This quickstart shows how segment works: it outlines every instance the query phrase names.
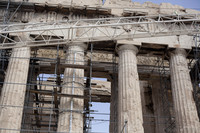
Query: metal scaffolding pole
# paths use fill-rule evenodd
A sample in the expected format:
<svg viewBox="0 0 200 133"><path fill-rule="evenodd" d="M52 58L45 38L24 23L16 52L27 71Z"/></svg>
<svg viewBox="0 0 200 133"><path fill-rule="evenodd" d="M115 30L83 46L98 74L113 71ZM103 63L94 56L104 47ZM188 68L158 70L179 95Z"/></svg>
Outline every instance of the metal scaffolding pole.
<svg viewBox="0 0 200 133"><path fill-rule="evenodd" d="M90 47L91 47L90 50L90 58L89 67L90 65L89 74L89 80L88 78L89 82L89 89L88 87L89 91L88 89L89 94L88 109L88 124L87 128L88 126L88 131L86 132L90 133L91 131L91 127L92 129L91 124L91 120L92 122L91 116L90 112L91 113L92 100L91 95L91 87L92 73L92 63L93 49L93 44L91 44Z"/></svg>

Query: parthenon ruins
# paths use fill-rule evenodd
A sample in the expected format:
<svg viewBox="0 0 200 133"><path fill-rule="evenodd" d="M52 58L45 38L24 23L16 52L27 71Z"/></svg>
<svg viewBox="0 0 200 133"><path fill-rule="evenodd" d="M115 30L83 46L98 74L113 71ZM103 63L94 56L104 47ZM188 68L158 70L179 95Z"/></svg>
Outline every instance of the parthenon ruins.
<svg viewBox="0 0 200 133"><path fill-rule="evenodd" d="M151 2L140 3L129 0L0 0L0 97L0 133L97 133L102 133L102 131L94 131L93 121L108 122L108 127L107 132L112 133L200 133L200 36L200 11L186 8L168 3L155 4ZM98 103L110 103L110 109L108 114L103 113L93 109L93 106ZM95 119L94 115L109 115L109 119Z"/></svg>

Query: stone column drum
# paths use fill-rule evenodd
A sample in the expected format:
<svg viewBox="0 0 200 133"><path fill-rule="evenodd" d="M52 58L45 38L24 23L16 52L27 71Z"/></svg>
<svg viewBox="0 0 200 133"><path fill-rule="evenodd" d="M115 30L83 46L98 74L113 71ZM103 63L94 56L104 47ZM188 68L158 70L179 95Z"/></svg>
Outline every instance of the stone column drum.
<svg viewBox="0 0 200 133"><path fill-rule="evenodd" d="M75 98L61 97L59 109L58 129L57 130L58 132L77 133L82 133L83 131L83 114L84 100L79 98ZM84 69L66 68L65 67L64 75L62 93L65 94L84 95ZM66 53L66 64L72 64L83 65L84 63L84 50L87 46L84 44L73 44L68 46ZM71 110L73 111L68 111Z"/></svg>
<svg viewBox="0 0 200 133"><path fill-rule="evenodd" d="M142 107L140 90L138 74L137 69L137 60L136 55L138 51L138 49L133 45L123 45L119 47L119 65L118 72L119 70L118 77L119 77L118 84L119 89L118 90L118 118L118 132L121 133L123 129L123 133L144 133L143 124ZM127 123L125 127L124 126L126 121L127 121Z"/></svg>
<svg viewBox="0 0 200 133"><path fill-rule="evenodd" d="M189 73L186 57L186 51L183 49L177 49L171 53L170 56L170 62L171 80L172 90L174 106L175 111L176 123L177 133L196 133L200 132L200 126L199 119L197 114L197 110L195 104L192 93L193 91L193 89Z"/></svg>
<svg viewBox="0 0 200 133"><path fill-rule="evenodd" d="M23 112L24 100L26 91L26 87L28 72L29 68L30 52L30 48L26 47L24 48L15 48L12 50L12 54L10 58L9 63L6 74L0 100L0 128L6 130L0 130L0 133L9 133L13 132L20 133L22 117Z"/></svg>

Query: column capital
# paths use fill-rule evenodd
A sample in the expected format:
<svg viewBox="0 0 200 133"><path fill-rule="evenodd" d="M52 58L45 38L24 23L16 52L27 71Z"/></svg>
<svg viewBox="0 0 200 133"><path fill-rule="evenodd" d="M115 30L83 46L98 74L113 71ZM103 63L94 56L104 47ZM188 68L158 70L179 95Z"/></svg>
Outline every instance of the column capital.
<svg viewBox="0 0 200 133"><path fill-rule="evenodd" d="M185 49L181 48L176 48L176 49L170 52L169 51L169 55L170 57L176 55L181 55L185 57L186 57L187 53Z"/></svg>
<svg viewBox="0 0 200 133"><path fill-rule="evenodd" d="M18 33L15 37L14 35L14 40L19 41L31 41L31 38L29 34L25 33Z"/></svg>
<svg viewBox="0 0 200 133"><path fill-rule="evenodd" d="M118 52L126 50L130 50L134 52L136 55L138 52L138 48L134 45L126 44L122 44L124 45L119 45L118 48Z"/></svg>
<svg viewBox="0 0 200 133"><path fill-rule="evenodd" d="M82 47L85 51L88 47L89 46L85 43L79 42L81 43L70 43L65 46L65 48L67 48L71 46L77 46Z"/></svg>

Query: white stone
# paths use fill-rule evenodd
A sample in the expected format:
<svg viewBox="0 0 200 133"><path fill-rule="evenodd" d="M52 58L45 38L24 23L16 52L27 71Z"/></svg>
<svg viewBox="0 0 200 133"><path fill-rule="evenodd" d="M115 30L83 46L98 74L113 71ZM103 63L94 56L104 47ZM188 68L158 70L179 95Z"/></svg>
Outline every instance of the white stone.
<svg viewBox="0 0 200 133"><path fill-rule="evenodd" d="M14 48L12 52L12 54L10 58L9 63L6 74L0 100L0 106L1 104L0 111L0 128L19 130L16 132L20 133L21 125L23 110L25 96L26 90L26 86L28 74L29 66L30 52L30 48L28 47L24 47L26 48ZM8 130L0 130L0 133L9 133L12 131Z"/></svg>
<svg viewBox="0 0 200 133"><path fill-rule="evenodd" d="M79 98L73 98L61 97L59 109L59 115L57 132L73 132L82 133L83 131L83 116L84 100ZM84 96L84 69L65 68L63 83L62 93L65 94L80 95ZM66 53L66 64L74 64L83 65L84 63L84 50L86 46L87 45L83 44L81 45L74 45L68 46ZM68 110L73 110L71 111L66 111Z"/></svg>
<svg viewBox="0 0 200 133"><path fill-rule="evenodd" d="M185 9L181 6L175 5L170 4L172 3L162 3L160 4L160 8L159 12L160 14L169 15L173 15L182 14L183 11L181 10Z"/></svg>
<svg viewBox="0 0 200 133"><path fill-rule="evenodd" d="M171 79L171 83L173 98L175 114L176 124L177 133L198 133L200 128L199 117L198 119L197 111L194 99L193 98L193 89L189 73L186 57L186 51L183 49L177 49L171 53L170 56L170 61Z"/></svg>
<svg viewBox="0 0 200 133"><path fill-rule="evenodd" d="M138 50L135 46L131 45L123 45L119 47L119 58L118 75L119 79L118 84L119 89L118 90L118 132L120 133L121 132L126 121L127 121L127 124L124 130L126 130L126 133L144 133L143 125L142 106L141 99L139 82L137 68L137 60L136 55L138 51Z"/></svg>

